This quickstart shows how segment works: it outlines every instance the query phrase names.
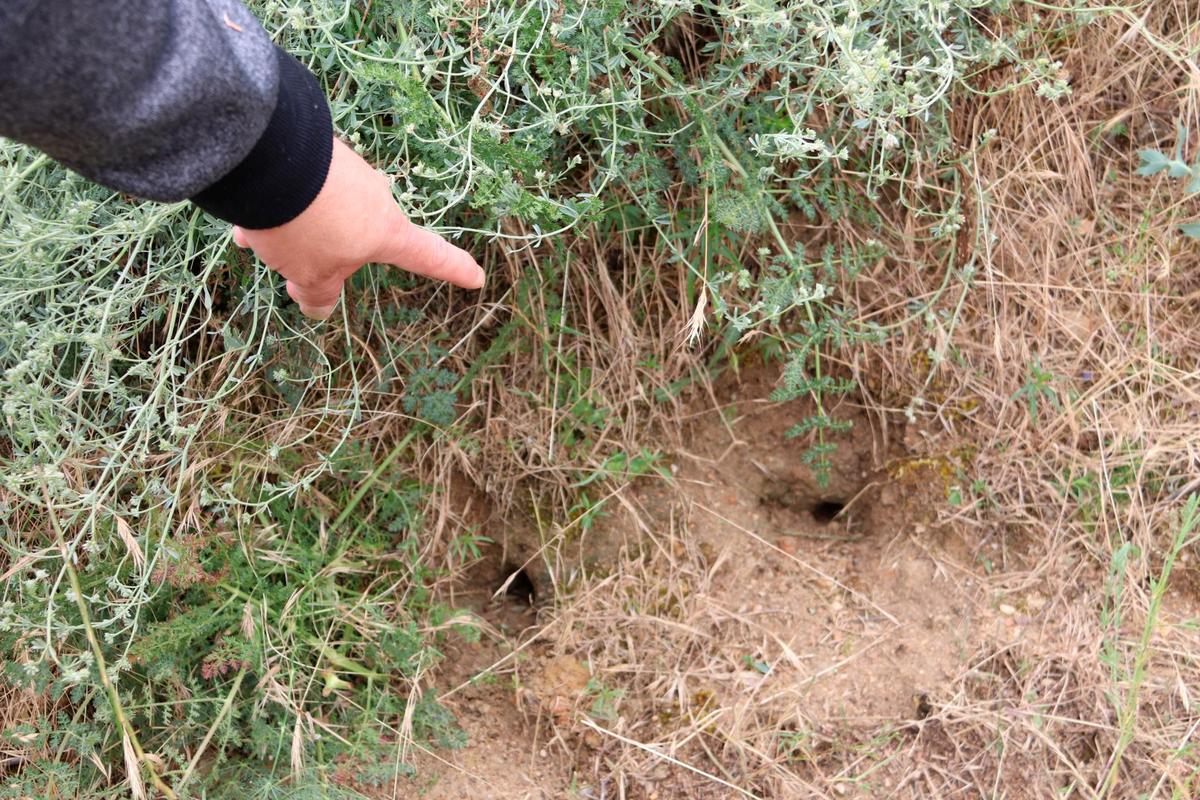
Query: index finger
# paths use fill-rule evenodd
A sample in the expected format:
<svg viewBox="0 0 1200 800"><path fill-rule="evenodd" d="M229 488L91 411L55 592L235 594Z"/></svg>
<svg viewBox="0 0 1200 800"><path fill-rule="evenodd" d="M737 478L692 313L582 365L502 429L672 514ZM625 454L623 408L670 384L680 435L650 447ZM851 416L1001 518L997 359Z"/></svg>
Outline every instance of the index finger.
<svg viewBox="0 0 1200 800"><path fill-rule="evenodd" d="M483 286L485 278L484 272L471 255L464 250L453 245L440 236L411 222L397 211L397 221L393 223L392 231L382 247L378 256L378 260L436 280L442 280L466 289L477 289Z"/></svg>

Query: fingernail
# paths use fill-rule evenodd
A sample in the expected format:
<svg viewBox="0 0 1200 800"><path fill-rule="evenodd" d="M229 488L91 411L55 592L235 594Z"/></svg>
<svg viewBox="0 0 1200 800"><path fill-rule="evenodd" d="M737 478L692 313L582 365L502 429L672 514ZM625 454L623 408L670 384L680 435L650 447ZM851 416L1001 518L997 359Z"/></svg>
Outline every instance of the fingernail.
<svg viewBox="0 0 1200 800"><path fill-rule="evenodd" d="M482 268L477 268L476 288L481 288L484 286L486 279L486 274Z"/></svg>

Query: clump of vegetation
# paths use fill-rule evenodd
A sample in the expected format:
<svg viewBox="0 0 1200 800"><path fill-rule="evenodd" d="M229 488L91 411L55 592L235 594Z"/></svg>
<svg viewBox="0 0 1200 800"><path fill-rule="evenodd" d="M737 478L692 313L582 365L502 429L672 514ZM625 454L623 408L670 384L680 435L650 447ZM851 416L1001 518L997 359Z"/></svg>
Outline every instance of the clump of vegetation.
<svg viewBox="0 0 1200 800"><path fill-rule="evenodd" d="M406 774L405 741L459 744L453 721L422 688L446 637L474 635L470 617L438 604L434 587L449 571L479 554L477 531L431 546L420 523L427 495L442 491L406 469L421 443L450 439L470 455L481 412L463 393L490 368L520 354L538 353L552 369L519 388L553 406L545 463L566 464L570 517L590 524L597 510L581 488L653 470L654 454L623 452L604 437L625 423L616 403L595 390L598 372L569 317L589 302L571 293L570 271L604 269L580 260L576 237L677 270L679 302L691 311L683 342L715 368L752 346L784 363L778 398L806 400L793 429L818 479L829 472L830 434L846 425L829 412L830 400L854 387L829 354L886 333L850 318L841 300L862 266L888 255L879 243L840 235L843 224L877 225L879 203L901 203L927 221L926 235L950 257L966 221L949 118L952 98L979 72L1014 61L1018 83L1038 83L1050 97L1067 91L1053 63L1019 60L1023 40L1037 29L1008 17L1009 0L777 2L559 0L527 3L382 0L361 6L318 0L305 4L259 3L256 9L277 40L312 66L327 86L338 128L365 155L394 175L396 196L417 220L458 238L497 265L520 253L536 253L536 270L491 299L523 312L497 328L438 326L426 289L406 277L367 269L355 277L341 321L315 329L284 303L279 279L231 248L228 228L189 206L140 203L109 193L16 143L0 142L0 576L1 696L39 697L35 719L2 731L17 772L0 796L104 794L118 780L180 795L205 787L262 797L287 772L328 781L336 763L389 764L385 781ZM458 369L451 334L485 341L473 363ZM630 284L658 291L667 278L634 265ZM678 365L662 382L675 392L688 370ZM513 435L511 450L542 446ZM653 328L651 309L634 318Z"/></svg>

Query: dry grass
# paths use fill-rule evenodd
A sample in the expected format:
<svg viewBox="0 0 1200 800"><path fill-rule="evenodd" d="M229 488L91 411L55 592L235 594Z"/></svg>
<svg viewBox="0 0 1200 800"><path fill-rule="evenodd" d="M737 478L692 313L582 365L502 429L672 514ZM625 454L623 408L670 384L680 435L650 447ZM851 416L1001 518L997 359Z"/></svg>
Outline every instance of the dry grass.
<svg viewBox="0 0 1200 800"><path fill-rule="evenodd" d="M26 722L54 712L54 703L43 694L5 686L0 689L0 729L10 733L0 743L0 784L2 784L4 775L15 770L29 760L45 754L39 744L38 732L29 728Z"/></svg>
<svg viewBox="0 0 1200 800"><path fill-rule="evenodd" d="M1169 586L1156 585L1179 531L1184 496L1200 488L1200 382L1196 370L1200 252L1175 229L1198 209L1169 182L1133 175L1139 148L1174 149L1178 128L1200 126L1200 20L1193 6L1174 1L1108 17L1062 40L1054 53L1072 77L1073 95L1051 104L1028 90L978 98L957 117L972 199L956 269L976 267L971 289L940 292L946 276L919 244L919 220L894 219L896 253L859 283L860 314L886 324L901 317L912 298L938 298L925 319L845 365L864 383L864 405L894 431L908 426L908 460L954 461L957 474L943 476L967 497L962 505L938 502L932 523L901 531L880 546L893 555L914 544L971 596L975 615L1017 614L1018 630L1007 636L980 633L947 676L919 698L910 714L885 719L806 715L789 692L772 694L729 665L729 652L788 653L752 615L723 603L722 571L739 558L779 558L736 542L729 552L704 552L694 492L686 485L668 499L623 494L616 556L570 583L537 632L549 652L579 658L607 688L622 690L618 716L601 723L581 698L574 716L553 720L558 750L592 786L586 797L959 797L1182 798L1200 795L1198 599L1200 550L1183 546ZM591 274L596 301L610 315L631 304ZM794 652L796 676L817 671L804 658L827 652L814 643L812 653ZM1200 141L1194 135L1184 153L1194 160ZM604 340L617 362L628 352ZM1039 370L1036 412L1028 401ZM958 552L942 546L947 536L962 544ZM636 392L636 374L618 385ZM854 674L858 661L836 668Z"/></svg>
<svg viewBox="0 0 1200 800"><path fill-rule="evenodd" d="M575 238L558 299L521 282L537 252L501 255L482 303L451 295L440 316L414 327L410 346L370 321L352 331L367 376L386 377L389 365L442 330L446 366L471 378L462 396L485 422L480 431L406 445L425 485L448 486L430 518L422 558L442 566L454 532L470 526L499 539L508 525L516 555L548 578L551 596L532 630L500 664L520 685L536 686L539 664L552 658L576 659L593 679L566 703L535 694L530 721L550 757L571 765L584 798L826 797L1185 798L1200 795L1194 738L1200 729L1197 614L1200 550L1184 548L1158 617L1148 620L1156 579L1176 535L1184 495L1200 489L1200 384L1196 372L1200 253L1173 228L1198 209L1166 181L1133 176L1139 148L1172 149L1179 124L1200 129L1200 22L1195 8L1179 0L1108 17L1057 44L1075 93L1052 104L1027 90L976 99L958 113L964 182L972 190L954 269L975 266L969 291L922 242L923 221L889 212L891 253L855 283L858 315L887 325L904 318L913 299L932 301L931 311L880 346L839 355L864 389L858 403L880 433L862 452L894 479L893 449L903 447L903 465L927 461L951 470L929 481L938 502L896 511L895 525L863 543L751 538L751 521L714 522L702 470L718 460L683 457L679 484L607 493L605 534L581 537L575 506L580 467L599 471L614 453L635 453L645 443L682 453L699 451L691 424L701 420L716 449L736 449L737 431L712 409L745 411L764 395L730 402L693 371L704 355L684 342L691 317L683 266L597 231ZM972 626L902 714L885 679L925 659L913 642L937 646L957 622L954 606L903 586L880 596L873 583L889 560L927 566ZM401 400L384 390L367 398L355 436L385 454L400 444ZM223 424L255 419L254 437L283 442L315 420L264 409L256 397L230 407L211 435L219 443ZM611 416L564 456L562 387L568 381ZM36 697L0 695L0 729L37 716ZM658 390L690 375L698 382L688 401L651 402ZM546 321L561 305L579 336L545 341ZM1035 368L1049 375L1034 418L1023 392ZM907 640L926 602L944 616L929 633ZM433 309L427 290L393 290L391 301ZM949 505L943 483L959 486L967 502ZM863 711L852 700L861 695L891 712ZM880 564L863 571L853 560L869 551ZM1145 679L1133 681L1133 665L1148 654ZM319 342L336 364L341 340ZM904 639L909 655L874 645ZM214 443L211 462L231 459ZM24 755L3 744L0 760ZM755 578L758 564L783 564Z"/></svg>

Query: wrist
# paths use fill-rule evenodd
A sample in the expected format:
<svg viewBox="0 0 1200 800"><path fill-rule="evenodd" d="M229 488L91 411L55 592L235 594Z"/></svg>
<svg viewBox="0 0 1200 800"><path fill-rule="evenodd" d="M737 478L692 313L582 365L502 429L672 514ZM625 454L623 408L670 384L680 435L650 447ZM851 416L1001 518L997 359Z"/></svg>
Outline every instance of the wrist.
<svg viewBox="0 0 1200 800"><path fill-rule="evenodd" d="M294 58L277 47L278 89L275 109L265 130L246 158L220 179L193 197L193 202L215 216L250 230L273 228L287 223L302 214L317 198L328 176L333 152L333 125L327 101L315 77Z"/></svg>

